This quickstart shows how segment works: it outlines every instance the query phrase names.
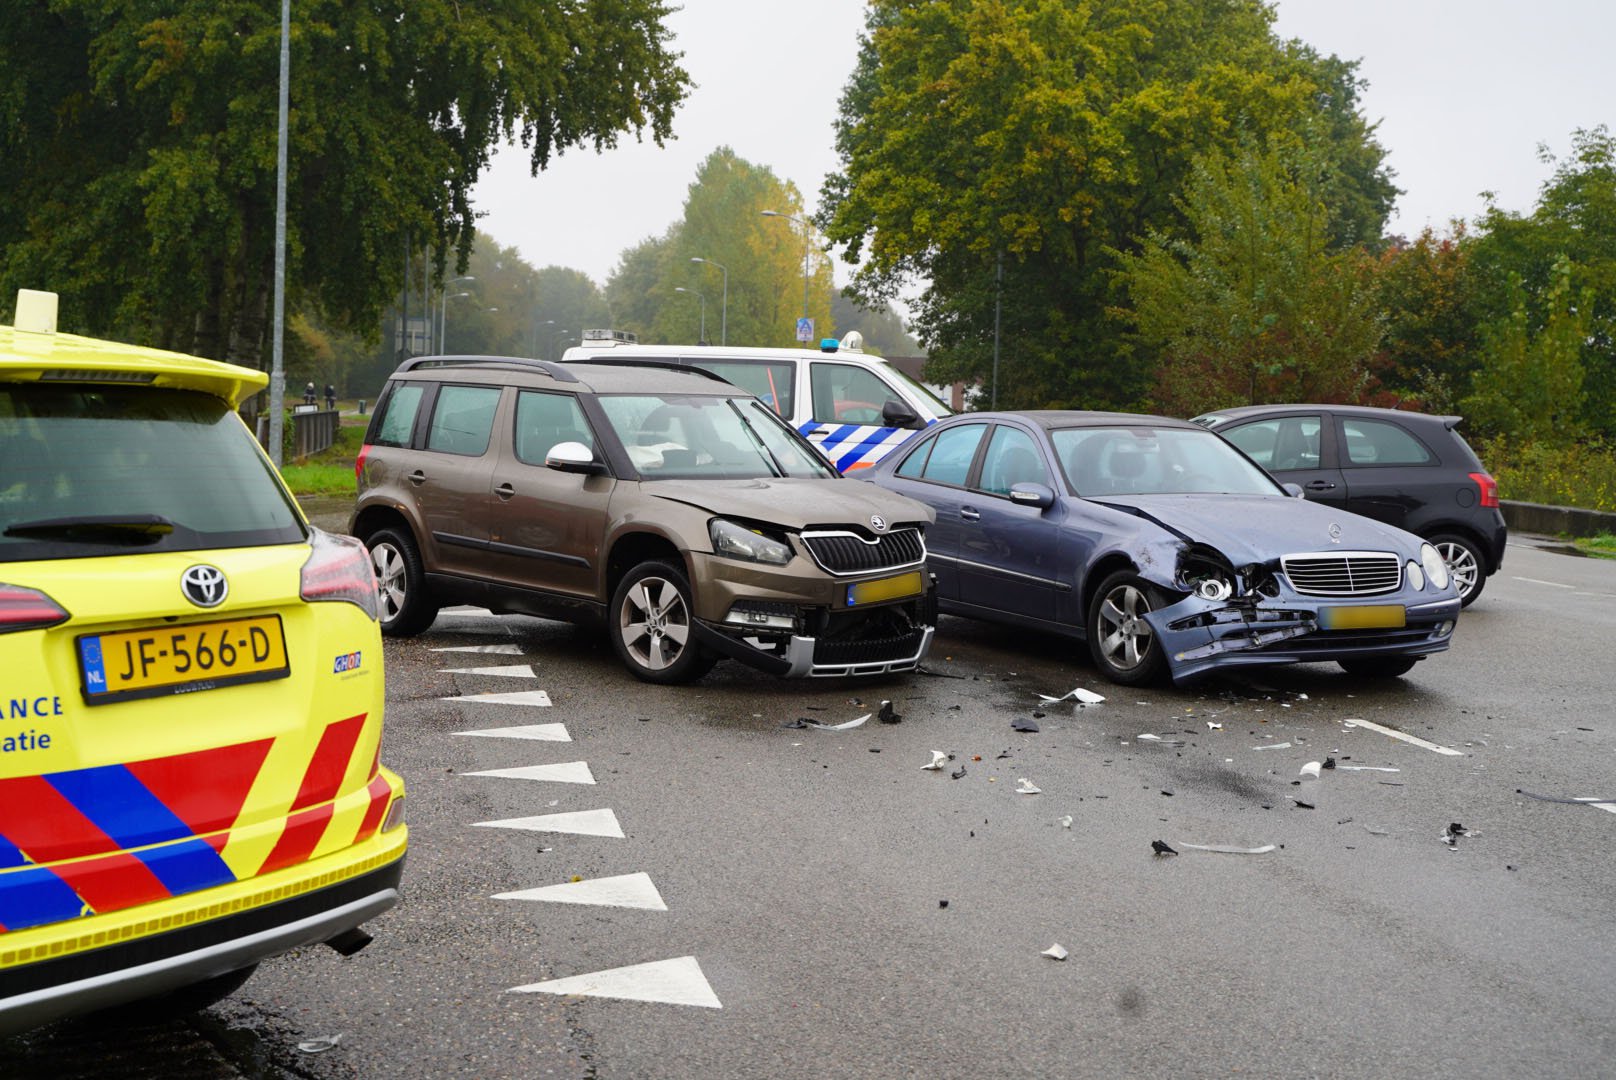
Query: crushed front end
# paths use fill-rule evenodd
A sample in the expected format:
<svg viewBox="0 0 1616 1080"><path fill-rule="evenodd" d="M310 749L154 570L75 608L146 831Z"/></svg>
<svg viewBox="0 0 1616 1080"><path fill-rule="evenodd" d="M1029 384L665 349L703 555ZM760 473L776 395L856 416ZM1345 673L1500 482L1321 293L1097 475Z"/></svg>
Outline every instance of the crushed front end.
<svg viewBox="0 0 1616 1080"><path fill-rule="evenodd" d="M1144 615L1162 647L1172 677L1177 683L1217 668L1297 662L1321 662L1364 657L1422 657L1448 649L1461 605L1457 595L1445 578L1440 585L1421 563L1393 552L1331 551L1292 554L1236 567L1217 550L1201 543L1181 545L1172 580L1159 583L1181 598Z"/></svg>

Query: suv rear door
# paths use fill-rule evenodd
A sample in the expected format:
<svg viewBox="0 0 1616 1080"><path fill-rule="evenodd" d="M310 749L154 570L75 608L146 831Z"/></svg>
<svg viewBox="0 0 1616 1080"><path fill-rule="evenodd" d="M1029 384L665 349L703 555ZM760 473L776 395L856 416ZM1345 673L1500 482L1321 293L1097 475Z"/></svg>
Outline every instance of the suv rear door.
<svg viewBox="0 0 1616 1080"><path fill-rule="evenodd" d="M430 560L439 572L481 576L490 536L489 520L498 511L491 487L495 456L489 452L502 389L494 386L446 383L436 386L429 402L430 418L422 436L424 453L411 453L398 486L412 492L426 536L421 539L437 549L437 558Z"/></svg>
<svg viewBox="0 0 1616 1080"><path fill-rule="evenodd" d="M1335 460L1336 430L1327 417L1317 412L1296 412L1231 423L1217 427L1216 431L1244 452L1282 483L1294 483L1300 486L1308 500L1345 508L1349 487Z"/></svg>

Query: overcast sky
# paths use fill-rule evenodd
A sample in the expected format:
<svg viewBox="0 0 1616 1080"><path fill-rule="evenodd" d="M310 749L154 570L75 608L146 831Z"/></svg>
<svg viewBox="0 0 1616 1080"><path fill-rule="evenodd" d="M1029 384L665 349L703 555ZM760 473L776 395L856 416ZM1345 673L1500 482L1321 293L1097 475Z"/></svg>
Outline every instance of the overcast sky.
<svg viewBox="0 0 1616 1080"><path fill-rule="evenodd" d="M1280 0L1277 28L1281 36L1301 38L1320 52L1361 60L1360 73L1371 84L1361 99L1403 192L1388 228L1413 236L1427 223L1442 229L1452 217L1474 218L1484 206L1480 192L1491 190L1505 209L1528 211L1551 168L1537 161L1538 143L1564 155L1573 130L1616 121L1616 2L1601 0ZM625 138L615 151L569 151L534 179L520 150L502 150L474 194L483 230L536 266L556 264L580 269L603 285L624 249L664 231L678 218L699 162L721 145L795 183L814 209L823 177L836 167L832 128L863 25L864 0L686 0L668 21L695 87L674 120L675 138L662 148Z"/></svg>

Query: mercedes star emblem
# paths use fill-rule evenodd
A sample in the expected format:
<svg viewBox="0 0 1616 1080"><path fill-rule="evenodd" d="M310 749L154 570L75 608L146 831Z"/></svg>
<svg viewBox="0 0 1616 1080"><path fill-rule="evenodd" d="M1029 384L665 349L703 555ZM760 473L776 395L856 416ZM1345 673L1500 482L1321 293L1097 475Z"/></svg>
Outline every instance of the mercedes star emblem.
<svg viewBox="0 0 1616 1080"><path fill-rule="evenodd" d="M1332 543L1340 544L1342 531L1339 524L1333 523L1329 527L1328 532Z"/></svg>

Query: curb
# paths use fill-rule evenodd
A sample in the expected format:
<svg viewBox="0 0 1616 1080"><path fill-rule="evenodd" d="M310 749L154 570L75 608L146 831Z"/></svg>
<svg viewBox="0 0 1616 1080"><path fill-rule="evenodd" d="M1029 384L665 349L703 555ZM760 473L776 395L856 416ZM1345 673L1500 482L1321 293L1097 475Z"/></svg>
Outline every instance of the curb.
<svg viewBox="0 0 1616 1080"><path fill-rule="evenodd" d="M1508 527L1512 531L1559 536L1585 537L1608 533L1616 534L1616 513L1507 500L1500 500L1500 507Z"/></svg>

